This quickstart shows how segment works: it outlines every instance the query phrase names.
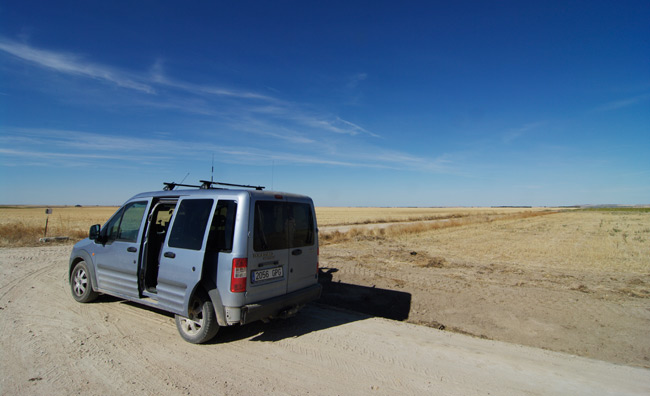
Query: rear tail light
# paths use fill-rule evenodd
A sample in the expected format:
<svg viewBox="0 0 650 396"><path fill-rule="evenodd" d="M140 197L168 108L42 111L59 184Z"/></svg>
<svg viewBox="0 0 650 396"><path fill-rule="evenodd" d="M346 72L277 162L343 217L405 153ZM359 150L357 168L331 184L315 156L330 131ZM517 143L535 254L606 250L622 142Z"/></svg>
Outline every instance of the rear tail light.
<svg viewBox="0 0 650 396"><path fill-rule="evenodd" d="M231 292L245 292L247 283L247 258L234 258L232 262L231 282L230 289Z"/></svg>
<svg viewBox="0 0 650 396"><path fill-rule="evenodd" d="M319 270L319 259L320 249L318 245L317 250L317 260L316 273L318 276Z"/></svg>

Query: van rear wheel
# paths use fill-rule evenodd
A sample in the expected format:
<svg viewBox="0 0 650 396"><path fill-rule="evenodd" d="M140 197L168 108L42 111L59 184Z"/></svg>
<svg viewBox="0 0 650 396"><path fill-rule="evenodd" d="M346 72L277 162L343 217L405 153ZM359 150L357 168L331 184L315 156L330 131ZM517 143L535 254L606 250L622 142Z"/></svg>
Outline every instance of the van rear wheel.
<svg viewBox="0 0 650 396"><path fill-rule="evenodd" d="M180 315L175 315L175 320L177 328L182 338L190 343L199 344L204 343L212 339L217 334L219 327L213 305L209 298L198 296L194 296L190 302L189 313L189 317L184 317Z"/></svg>

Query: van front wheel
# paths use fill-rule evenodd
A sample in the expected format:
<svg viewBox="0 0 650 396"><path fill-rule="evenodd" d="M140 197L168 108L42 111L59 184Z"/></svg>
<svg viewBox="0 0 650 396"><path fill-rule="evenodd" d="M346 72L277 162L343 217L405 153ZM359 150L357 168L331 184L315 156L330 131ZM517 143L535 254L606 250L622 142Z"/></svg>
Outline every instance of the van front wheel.
<svg viewBox="0 0 650 396"><path fill-rule="evenodd" d="M70 285L73 298L77 301L83 303L87 303L96 299L99 294L92 289L89 270L87 264L82 260L77 263L73 269L70 276Z"/></svg>
<svg viewBox="0 0 650 396"><path fill-rule="evenodd" d="M203 298L199 296L194 296L190 302L189 313L189 317L184 317L179 315L175 315L175 320L177 328L182 338L190 343L199 344L204 343L210 340L217 334L219 327L213 305L209 298Z"/></svg>

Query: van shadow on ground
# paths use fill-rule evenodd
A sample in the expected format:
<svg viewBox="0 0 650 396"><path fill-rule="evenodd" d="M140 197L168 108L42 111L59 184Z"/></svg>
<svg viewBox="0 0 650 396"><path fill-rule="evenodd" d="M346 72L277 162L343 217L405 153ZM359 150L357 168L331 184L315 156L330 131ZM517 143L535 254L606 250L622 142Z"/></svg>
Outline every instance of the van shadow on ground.
<svg viewBox="0 0 650 396"><path fill-rule="evenodd" d="M259 322L240 327L222 329L224 334L219 334L215 342L224 342L251 337L251 341L278 341L282 339L296 337L313 332L373 317L380 317L402 321L408 318L411 302L411 294L397 291L337 282L332 282L332 274L339 270L332 268L322 268L319 272L319 282L323 288L320 300L316 303L308 305L295 316L286 320L278 320L265 324Z"/></svg>
<svg viewBox="0 0 650 396"><path fill-rule="evenodd" d="M319 281L323 288L322 295L318 303L365 314L372 316L386 318L394 320L403 321L407 319L409 315L411 303L411 294L409 293L392 290L376 288L338 282L332 282L332 274L339 271L335 268L322 268L319 272Z"/></svg>
<svg viewBox="0 0 650 396"><path fill-rule="evenodd" d="M319 273L319 283L323 286L321 297L316 303L309 304L291 318L273 320L268 323L256 322L242 326L235 326L221 327L217 336L207 344L221 344L246 339L253 341L268 341L272 342L295 337L373 317L381 317L401 321L408 319L411 303L411 294L404 292L332 281L332 274L339 271L335 268L320 268ZM97 303L113 303L118 302L150 311L173 318L173 314L154 308L127 301L111 296L102 295L98 298Z"/></svg>

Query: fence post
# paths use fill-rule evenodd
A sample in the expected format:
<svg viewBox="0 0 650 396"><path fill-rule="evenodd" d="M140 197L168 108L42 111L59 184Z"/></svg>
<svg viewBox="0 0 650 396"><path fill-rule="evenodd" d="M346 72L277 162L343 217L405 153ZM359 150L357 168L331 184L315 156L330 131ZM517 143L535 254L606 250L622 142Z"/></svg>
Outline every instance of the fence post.
<svg viewBox="0 0 650 396"><path fill-rule="evenodd" d="M49 220L49 216L52 212L52 210L51 208L47 208L45 212L47 216L46 218L46 222L44 232L44 239L47 235L47 229Z"/></svg>

